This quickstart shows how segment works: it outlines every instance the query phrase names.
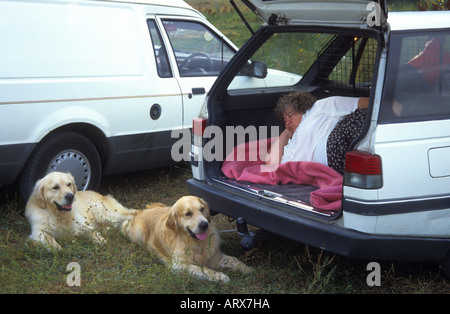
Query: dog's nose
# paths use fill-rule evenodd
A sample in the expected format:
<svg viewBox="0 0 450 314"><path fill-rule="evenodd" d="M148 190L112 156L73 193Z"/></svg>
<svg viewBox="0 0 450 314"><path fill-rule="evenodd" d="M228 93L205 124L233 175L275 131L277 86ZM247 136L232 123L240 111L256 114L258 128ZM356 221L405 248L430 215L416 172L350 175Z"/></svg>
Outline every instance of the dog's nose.
<svg viewBox="0 0 450 314"><path fill-rule="evenodd" d="M68 193L65 195L65 199L69 202L72 203L74 198L74 194L72 193Z"/></svg>
<svg viewBox="0 0 450 314"><path fill-rule="evenodd" d="M203 230L201 231L205 231L207 229L209 225L207 221L203 221L198 224L198 229Z"/></svg>

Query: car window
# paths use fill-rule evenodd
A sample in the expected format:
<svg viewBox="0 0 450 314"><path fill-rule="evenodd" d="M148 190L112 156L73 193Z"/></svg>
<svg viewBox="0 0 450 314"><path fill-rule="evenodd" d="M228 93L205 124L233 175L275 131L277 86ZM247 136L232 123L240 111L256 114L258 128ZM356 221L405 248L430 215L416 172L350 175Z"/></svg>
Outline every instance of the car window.
<svg viewBox="0 0 450 314"><path fill-rule="evenodd" d="M372 38L349 35L341 35L329 33L317 33L288 32L284 33L276 33L271 36L265 42L253 55L249 60L254 61L260 61L266 64L268 69L268 74L265 80L265 87L292 86L296 84L308 75L310 80L308 84L346 88L353 91L357 89L368 94L372 83L378 45L377 40ZM230 85L230 89L249 88L250 86L235 83ZM240 72L241 76L248 74L248 64ZM252 81L253 87L261 88L261 86Z"/></svg>
<svg viewBox="0 0 450 314"><path fill-rule="evenodd" d="M397 122L419 121L450 118L450 35L446 32L422 32L418 34L414 33L392 34L386 74L385 87L382 105L380 112L380 122Z"/></svg>
<svg viewBox="0 0 450 314"><path fill-rule="evenodd" d="M169 20L163 20L163 24L171 43L176 60L180 76L217 76L222 69L234 54L234 50L227 46L225 42L213 32L201 23L187 21Z"/></svg>
<svg viewBox="0 0 450 314"><path fill-rule="evenodd" d="M349 43L350 48L340 60L335 67L333 64L331 72L327 77L318 77L321 79L327 79L338 85L361 89L366 88L370 88L373 76L377 50L377 41L373 38L355 36L353 37L349 37L350 45Z"/></svg>
<svg viewBox="0 0 450 314"><path fill-rule="evenodd" d="M332 36L328 34L292 33L277 33L269 38L265 43L254 55L251 59L264 62L268 68L293 73L300 75L304 75L316 59L318 54L323 48L325 44L329 41Z"/></svg>
<svg viewBox="0 0 450 314"><path fill-rule="evenodd" d="M234 90L250 88L266 88L286 86L292 86L298 83L311 66L316 60L319 53L330 40L334 36L329 34L313 33L283 32L273 34L265 41L249 59L248 63L244 64L237 76L229 86L229 90ZM264 63L268 69L267 77L264 78L264 83L258 79L246 80L242 77L248 76L252 76L249 71L250 65L255 61Z"/></svg>
<svg viewBox="0 0 450 314"><path fill-rule="evenodd" d="M147 21L153 45L154 53L155 55L158 74L161 77L172 77L172 73L167 55L167 52L161 38L161 34L157 28L154 20L149 20Z"/></svg>

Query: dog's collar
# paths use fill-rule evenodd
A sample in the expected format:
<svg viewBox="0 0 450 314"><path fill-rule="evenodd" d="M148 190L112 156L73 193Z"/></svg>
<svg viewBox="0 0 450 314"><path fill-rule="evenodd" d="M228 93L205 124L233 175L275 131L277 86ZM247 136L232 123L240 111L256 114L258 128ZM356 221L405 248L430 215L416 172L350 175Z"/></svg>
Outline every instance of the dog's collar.
<svg viewBox="0 0 450 314"><path fill-rule="evenodd" d="M63 206L59 204L55 201L54 202L54 203L59 211L71 211L72 207L71 204Z"/></svg>

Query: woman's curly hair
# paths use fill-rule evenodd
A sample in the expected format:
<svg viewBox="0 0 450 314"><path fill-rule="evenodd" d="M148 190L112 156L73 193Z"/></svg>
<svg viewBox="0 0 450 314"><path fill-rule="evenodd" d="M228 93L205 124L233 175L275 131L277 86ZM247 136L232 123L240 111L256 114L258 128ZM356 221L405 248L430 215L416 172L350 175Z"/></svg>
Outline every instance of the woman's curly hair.
<svg viewBox="0 0 450 314"><path fill-rule="evenodd" d="M296 112L305 114L307 110L311 108L317 100L313 95L307 92L291 92L291 93L281 96L278 101L274 109L274 111L279 120L283 120L283 116L287 108L292 107Z"/></svg>

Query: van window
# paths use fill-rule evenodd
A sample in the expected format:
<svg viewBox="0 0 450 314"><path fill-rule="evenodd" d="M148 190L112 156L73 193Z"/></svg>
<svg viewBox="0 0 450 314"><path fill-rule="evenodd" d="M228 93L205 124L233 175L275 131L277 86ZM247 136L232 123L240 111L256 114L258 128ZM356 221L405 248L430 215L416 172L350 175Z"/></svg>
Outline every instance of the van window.
<svg viewBox="0 0 450 314"><path fill-rule="evenodd" d="M392 34L386 74L384 95L379 118L380 122L396 122L421 121L433 119L450 119L450 35L446 32L421 32L420 34L414 33Z"/></svg>
<svg viewBox="0 0 450 314"><path fill-rule="evenodd" d="M171 20L163 20L163 24L171 43L176 60L179 72L181 77L192 76L217 76L222 69L234 54L233 50L225 44L223 40L201 23L187 21Z"/></svg>
<svg viewBox="0 0 450 314"><path fill-rule="evenodd" d="M167 52L163 43L160 32L157 28L154 20L148 20L148 25L153 45L154 53L155 55L158 74L161 77L172 77L172 73L167 55Z"/></svg>

